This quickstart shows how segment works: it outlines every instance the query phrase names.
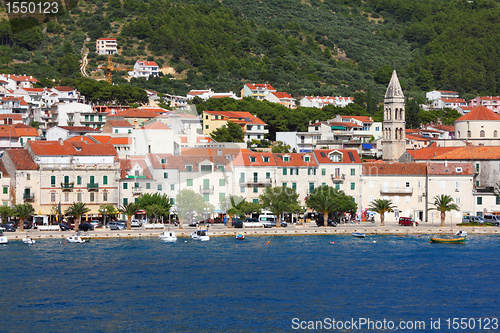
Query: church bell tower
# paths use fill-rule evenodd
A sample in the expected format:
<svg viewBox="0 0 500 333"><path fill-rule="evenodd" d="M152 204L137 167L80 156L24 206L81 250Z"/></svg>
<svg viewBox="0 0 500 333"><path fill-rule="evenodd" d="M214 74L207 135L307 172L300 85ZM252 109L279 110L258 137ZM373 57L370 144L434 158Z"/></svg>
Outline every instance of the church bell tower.
<svg viewBox="0 0 500 333"><path fill-rule="evenodd" d="M400 157L406 152L405 127L405 99L395 70L394 70L384 98L384 109L383 132L382 148L383 152L383 160L390 161L398 161Z"/></svg>

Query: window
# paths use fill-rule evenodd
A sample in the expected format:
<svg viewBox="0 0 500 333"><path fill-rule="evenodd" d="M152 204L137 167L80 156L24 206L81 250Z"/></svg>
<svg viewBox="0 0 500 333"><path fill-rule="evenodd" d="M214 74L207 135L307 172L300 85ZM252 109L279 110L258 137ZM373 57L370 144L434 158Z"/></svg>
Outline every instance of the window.
<svg viewBox="0 0 500 333"><path fill-rule="evenodd" d="M480 169L480 167L479 163L476 163L476 173L479 173Z"/></svg>
<svg viewBox="0 0 500 333"><path fill-rule="evenodd" d="M193 170L193 166L191 165L186 165L185 167L187 172L192 172Z"/></svg>
<svg viewBox="0 0 500 333"><path fill-rule="evenodd" d="M225 186L225 179L219 179L219 186Z"/></svg>
<svg viewBox="0 0 500 333"><path fill-rule="evenodd" d="M289 156L284 156L283 159L284 162L288 162L289 160Z"/></svg>
<svg viewBox="0 0 500 333"><path fill-rule="evenodd" d="M118 129L113 130L115 131L115 134L118 133Z"/></svg>
<svg viewBox="0 0 500 333"><path fill-rule="evenodd" d="M266 172L266 179L270 179L270 172Z"/></svg>
<svg viewBox="0 0 500 333"><path fill-rule="evenodd" d="M460 204L461 202L461 201L460 197L456 197L458 198L455 198L455 202L456 204Z"/></svg>
<svg viewBox="0 0 500 333"><path fill-rule="evenodd" d="M326 186L326 184L327 183L323 182L322 181L321 186Z"/></svg>
<svg viewBox="0 0 500 333"><path fill-rule="evenodd" d="M168 178L168 172L164 172L163 178L166 179Z"/></svg>
<svg viewBox="0 0 500 333"><path fill-rule="evenodd" d="M170 190L173 191L175 191L175 184L171 184L170 186Z"/></svg>
<svg viewBox="0 0 500 333"><path fill-rule="evenodd" d="M240 186L240 192L243 193L245 192L245 187Z"/></svg>
<svg viewBox="0 0 500 333"><path fill-rule="evenodd" d="M157 189L158 191L162 191L162 184L158 184Z"/></svg>
<svg viewBox="0 0 500 333"><path fill-rule="evenodd" d="M3 194L8 194L8 187L3 187Z"/></svg>
<svg viewBox="0 0 500 333"><path fill-rule="evenodd" d="M56 176L51 176L51 186L54 187L56 183Z"/></svg>
<svg viewBox="0 0 500 333"><path fill-rule="evenodd" d="M310 156L305 156L304 159L305 162L310 162Z"/></svg>
<svg viewBox="0 0 500 333"><path fill-rule="evenodd" d="M170 198L170 204L173 205L175 204L175 199L174 198Z"/></svg>
<svg viewBox="0 0 500 333"><path fill-rule="evenodd" d="M94 202L95 200L95 193L94 192L90 192L90 202Z"/></svg>
<svg viewBox="0 0 500 333"><path fill-rule="evenodd" d="M203 196L205 202L209 202L209 194L208 193L204 193Z"/></svg>
<svg viewBox="0 0 500 333"><path fill-rule="evenodd" d="M128 198L123 198L123 205L127 205L128 203Z"/></svg>
<svg viewBox="0 0 500 333"><path fill-rule="evenodd" d="M315 189L314 183L309 183L309 193L310 193L314 192L314 187Z"/></svg>
<svg viewBox="0 0 500 333"><path fill-rule="evenodd" d="M477 197L477 205L482 205L482 197Z"/></svg>
<svg viewBox="0 0 500 333"><path fill-rule="evenodd" d="M146 183L146 189L150 189L151 187L151 183Z"/></svg>
<svg viewBox="0 0 500 333"><path fill-rule="evenodd" d="M104 191L106 192L103 192L103 201L106 201L104 202L108 201L108 192Z"/></svg>
<svg viewBox="0 0 500 333"><path fill-rule="evenodd" d="M225 170L225 166L224 165L221 165L217 166L217 171L222 172L226 171Z"/></svg>
<svg viewBox="0 0 500 333"><path fill-rule="evenodd" d="M253 193L258 193L258 187L253 187Z"/></svg>
<svg viewBox="0 0 500 333"><path fill-rule="evenodd" d="M167 162L168 161L164 158L162 158L161 161L162 164L166 164Z"/></svg>
<svg viewBox="0 0 500 333"><path fill-rule="evenodd" d="M103 176L103 185L107 185L108 183L108 176Z"/></svg>
<svg viewBox="0 0 500 333"><path fill-rule="evenodd" d="M201 165L200 168L201 166L201 171L204 172L212 172L212 166L210 165Z"/></svg>
<svg viewBox="0 0 500 333"><path fill-rule="evenodd" d="M225 198L225 193L219 193L219 202L224 200Z"/></svg>
<svg viewBox="0 0 500 333"><path fill-rule="evenodd" d="M255 172L253 174L253 181L254 183L258 182L258 174L259 173Z"/></svg>
<svg viewBox="0 0 500 333"><path fill-rule="evenodd" d="M341 184L337 183L336 182L335 187L337 190L340 190L340 185Z"/></svg>
<svg viewBox="0 0 500 333"><path fill-rule="evenodd" d="M263 162L268 163L269 161L269 157L263 157Z"/></svg>
<svg viewBox="0 0 500 333"><path fill-rule="evenodd" d="M321 175L324 176L326 175L326 169L322 168L324 169L321 169Z"/></svg>
<svg viewBox="0 0 500 333"><path fill-rule="evenodd" d="M91 115L90 117L90 121L92 121L93 123L94 119L94 115Z"/></svg>
<svg viewBox="0 0 500 333"><path fill-rule="evenodd" d="M283 175L287 175L287 169L285 168L283 168Z"/></svg>
<svg viewBox="0 0 500 333"><path fill-rule="evenodd" d="M410 182L406 182L405 185L406 188L409 188L410 186Z"/></svg>
<svg viewBox="0 0 500 333"><path fill-rule="evenodd" d="M297 187L297 183L293 182L292 185L292 189L295 189L295 191Z"/></svg>
<svg viewBox="0 0 500 333"><path fill-rule="evenodd" d="M51 202L55 202L56 200L56 194L57 193L53 192L51 193L50 194Z"/></svg>
<svg viewBox="0 0 500 333"><path fill-rule="evenodd" d="M259 200L257 199L252 199L252 201L253 203L258 204L259 202Z"/></svg>
<svg viewBox="0 0 500 333"><path fill-rule="evenodd" d="M209 129L209 125L205 125L205 129Z"/></svg>
<svg viewBox="0 0 500 333"><path fill-rule="evenodd" d="M137 182L135 183L134 184L134 188L139 188L139 183Z"/></svg>
<svg viewBox="0 0 500 333"><path fill-rule="evenodd" d="M241 172L243 173L240 173L240 182L245 182L245 173Z"/></svg>
<svg viewBox="0 0 500 333"><path fill-rule="evenodd" d="M287 187L287 182L283 182L282 186L285 187Z"/></svg>
<svg viewBox="0 0 500 333"><path fill-rule="evenodd" d="M193 179L187 179L187 186L193 186Z"/></svg>
<svg viewBox="0 0 500 333"><path fill-rule="evenodd" d="M81 185L82 183L82 177L81 176L77 176L77 185Z"/></svg>
<svg viewBox="0 0 500 333"><path fill-rule="evenodd" d="M486 131L482 130L480 132L480 137L485 137L485 132Z"/></svg>
<svg viewBox="0 0 500 333"><path fill-rule="evenodd" d="M128 183L123 183L123 189L127 189L128 187Z"/></svg>
<svg viewBox="0 0 500 333"><path fill-rule="evenodd" d="M255 161L256 163L256 158L254 157L250 157L250 162L254 163Z"/></svg>
<svg viewBox="0 0 500 333"><path fill-rule="evenodd" d="M355 184L353 181L350 185L351 190L355 190Z"/></svg>
<svg viewBox="0 0 500 333"><path fill-rule="evenodd" d="M496 205L500 205L500 197L496 197Z"/></svg>
<svg viewBox="0 0 500 333"><path fill-rule="evenodd" d="M351 168L351 176L355 176L355 169L353 168Z"/></svg>
<svg viewBox="0 0 500 333"><path fill-rule="evenodd" d="M90 183L94 184L94 176L90 176Z"/></svg>

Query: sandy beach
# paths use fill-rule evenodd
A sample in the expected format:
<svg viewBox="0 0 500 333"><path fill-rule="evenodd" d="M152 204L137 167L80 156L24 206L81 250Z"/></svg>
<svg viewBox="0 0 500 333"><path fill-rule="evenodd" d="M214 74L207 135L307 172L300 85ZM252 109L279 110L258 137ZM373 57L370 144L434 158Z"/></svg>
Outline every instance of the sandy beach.
<svg viewBox="0 0 500 333"><path fill-rule="evenodd" d="M429 223L425 224L423 223L416 227L400 226L395 222L386 222L386 225L382 227L379 223L363 222L359 224L342 224L336 227L317 227L313 222L305 225L300 224L277 228L229 228L221 224L214 224L209 227L209 236L214 237L234 237L237 233L242 233L249 237L254 236L289 236L312 235L333 235L350 234L353 232L360 232L369 235L405 235L410 234L419 235L450 234L452 230L451 226L443 227ZM156 237L165 230L171 230L175 231L178 237L189 237L189 234L197 228L185 226L181 229L172 225L166 224L163 229L144 229L144 227L134 228L131 230L112 230L100 228L85 233L85 235L95 239L120 238ZM74 231L40 231L36 229L28 229L23 232L18 231L14 232L5 232L4 234L10 240L22 240L27 235L34 239L64 239L69 236L74 234ZM461 230L465 231L469 234L500 234L500 227L462 227L453 225L453 233Z"/></svg>

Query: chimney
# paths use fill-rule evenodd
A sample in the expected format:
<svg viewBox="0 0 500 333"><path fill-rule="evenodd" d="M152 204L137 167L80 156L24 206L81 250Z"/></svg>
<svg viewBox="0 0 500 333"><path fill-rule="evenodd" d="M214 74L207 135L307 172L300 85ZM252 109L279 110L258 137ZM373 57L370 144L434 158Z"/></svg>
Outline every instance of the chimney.
<svg viewBox="0 0 500 333"><path fill-rule="evenodd" d="M58 140L61 146L62 144L63 146L63 140L64 139L60 138Z"/></svg>

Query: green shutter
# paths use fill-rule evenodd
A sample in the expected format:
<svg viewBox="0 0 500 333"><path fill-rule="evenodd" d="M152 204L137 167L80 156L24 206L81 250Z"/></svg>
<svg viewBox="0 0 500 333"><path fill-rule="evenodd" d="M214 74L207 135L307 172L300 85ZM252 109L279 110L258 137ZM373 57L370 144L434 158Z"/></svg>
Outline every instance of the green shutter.
<svg viewBox="0 0 500 333"><path fill-rule="evenodd" d="M103 176L103 184L106 185L108 184L108 176Z"/></svg>

